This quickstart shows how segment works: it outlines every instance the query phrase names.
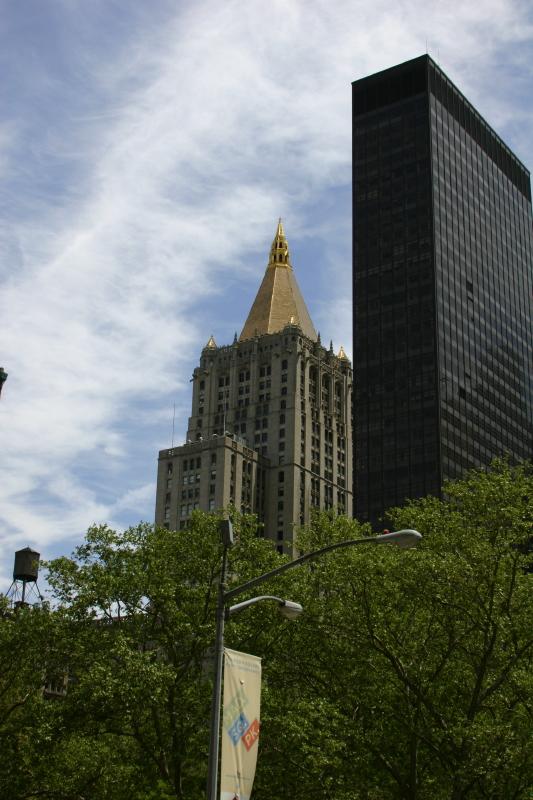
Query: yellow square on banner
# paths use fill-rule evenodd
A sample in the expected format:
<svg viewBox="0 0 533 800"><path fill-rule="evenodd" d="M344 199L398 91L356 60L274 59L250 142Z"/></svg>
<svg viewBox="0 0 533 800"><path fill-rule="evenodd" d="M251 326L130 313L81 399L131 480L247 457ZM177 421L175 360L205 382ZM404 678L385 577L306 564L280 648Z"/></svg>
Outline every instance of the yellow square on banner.
<svg viewBox="0 0 533 800"><path fill-rule="evenodd" d="M220 800L249 800L251 795L256 766L260 723L261 668L261 658L224 648L224 701L222 732Z"/></svg>

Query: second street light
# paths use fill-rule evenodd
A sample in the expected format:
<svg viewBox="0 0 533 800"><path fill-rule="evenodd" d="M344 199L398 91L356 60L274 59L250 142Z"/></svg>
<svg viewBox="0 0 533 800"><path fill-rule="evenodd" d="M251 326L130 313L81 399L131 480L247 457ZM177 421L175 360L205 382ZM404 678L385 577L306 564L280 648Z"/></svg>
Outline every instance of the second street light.
<svg viewBox="0 0 533 800"><path fill-rule="evenodd" d="M359 545L370 544L374 545L393 544L404 549L415 547L422 538L420 533L411 529L397 531L360 539L348 540L334 543L314 551L307 553L272 570L231 589L226 590L227 557L228 551L234 543L231 520L222 520L220 529L222 537L223 549L220 579L218 590L216 618L215 669L211 711L207 793L207 800L217 800L218 775L222 676L222 667L224 648L224 621L234 614L261 601L268 600L276 602L284 616L292 619L300 615L304 609L297 603L270 595L258 596L232 606L229 605L230 601L258 585L305 563L316 559L327 553L340 549Z"/></svg>

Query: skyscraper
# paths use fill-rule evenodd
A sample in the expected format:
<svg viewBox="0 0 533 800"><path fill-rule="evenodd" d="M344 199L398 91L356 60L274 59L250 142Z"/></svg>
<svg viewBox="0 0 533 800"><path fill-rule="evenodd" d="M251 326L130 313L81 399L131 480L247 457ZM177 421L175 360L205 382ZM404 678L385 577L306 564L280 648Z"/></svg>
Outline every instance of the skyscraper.
<svg viewBox="0 0 533 800"><path fill-rule="evenodd" d="M353 83L354 345L355 383L356 515L374 521L390 506L412 497L439 493L442 482L507 452L513 459L532 458L532 399L531 370L533 363L532 288L533 245L530 176L525 167L427 54Z"/></svg>
<svg viewBox="0 0 533 800"><path fill-rule="evenodd" d="M239 338L230 345L219 347L211 336L202 351L199 366L194 370L192 408L185 445L160 451L157 484L156 523L172 529L185 528L193 509L218 510L233 504L239 511L256 513L264 526L264 535L276 541L281 552L286 541L290 550L295 528L309 521L311 508L337 508L339 513L352 514L352 436L351 415L352 369L342 347L337 355L322 346L298 287L290 261L288 243L280 220L272 245L265 275Z"/></svg>

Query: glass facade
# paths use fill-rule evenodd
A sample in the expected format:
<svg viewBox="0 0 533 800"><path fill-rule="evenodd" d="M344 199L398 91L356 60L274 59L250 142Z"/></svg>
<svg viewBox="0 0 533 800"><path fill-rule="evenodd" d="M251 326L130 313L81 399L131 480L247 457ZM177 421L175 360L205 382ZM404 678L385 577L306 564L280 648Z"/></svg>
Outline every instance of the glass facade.
<svg viewBox="0 0 533 800"><path fill-rule="evenodd" d="M533 242L529 173L427 55L353 84L354 334L355 393L355 466L356 516L377 522L386 508L413 497L439 493L443 480L459 476L466 468L488 463L494 455L510 454L512 458L532 458L532 397L533 331L531 323Z"/></svg>

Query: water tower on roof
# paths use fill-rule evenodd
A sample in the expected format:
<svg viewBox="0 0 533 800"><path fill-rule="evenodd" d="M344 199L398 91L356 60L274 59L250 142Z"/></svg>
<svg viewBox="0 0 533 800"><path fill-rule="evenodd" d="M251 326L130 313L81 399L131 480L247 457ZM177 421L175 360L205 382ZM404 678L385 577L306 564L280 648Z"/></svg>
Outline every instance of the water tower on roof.
<svg viewBox="0 0 533 800"><path fill-rule="evenodd" d="M32 602L41 602L43 598L40 593L37 583L40 557L39 553L28 546L16 552L15 557L13 575L13 581L7 593L12 606L16 608L29 605Z"/></svg>

